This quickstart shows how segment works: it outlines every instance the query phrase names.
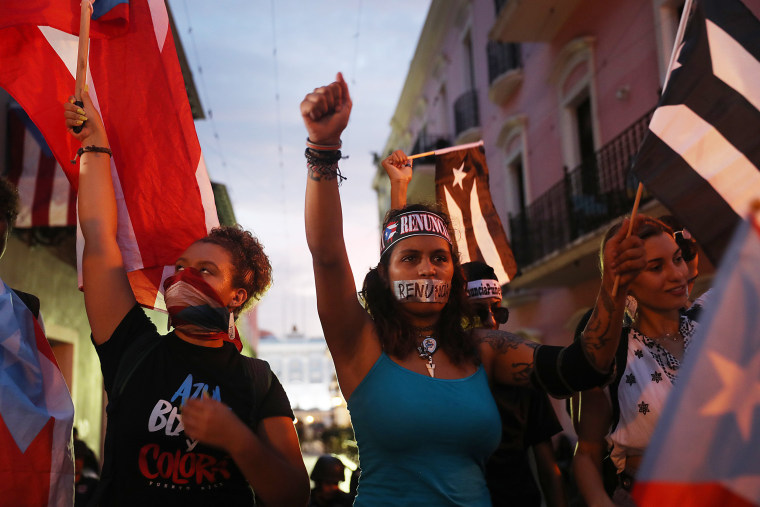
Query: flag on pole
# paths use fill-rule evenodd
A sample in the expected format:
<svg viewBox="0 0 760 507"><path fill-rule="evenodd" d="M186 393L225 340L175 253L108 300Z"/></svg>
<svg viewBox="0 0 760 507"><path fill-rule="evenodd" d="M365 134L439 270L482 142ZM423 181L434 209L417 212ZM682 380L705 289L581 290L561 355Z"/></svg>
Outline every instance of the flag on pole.
<svg viewBox="0 0 760 507"><path fill-rule="evenodd" d="M173 272L174 261L183 250L218 224L213 195L195 129L164 2L155 0L132 0L128 3L114 0L96 0L94 26L102 19L117 20L99 29L101 38L91 38L87 81L90 94L103 119L113 153L111 166L118 208L118 239L132 288L139 303L148 307L163 308L163 297L160 292L163 279ZM79 18L79 6L65 12L58 6L75 2L34 0L38 11L27 8L28 1L12 0L3 4L3 17L9 16L16 24L0 29L0 85L16 99L42 133L73 186L77 186L78 166L69 162L78 147L62 126L62 104L74 91L78 41L70 19ZM49 22L49 12L61 17ZM119 23L129 27L125 30L119 29Z"/></svg>
<svg viewBox="0 0 760 507"><path fill-rule="evenodd" d="M80 0L3 0L3 11L0 20L0 29L22 25L44 26L53 28L78 36L80 27ZM128 26L128 0L94 0L93 5L93 11L90 32L91 38L98 38L111 37L126 33Z"/></svg>
<svg viewBox="0 0 760 507"><path fill-rule="evenodd" d="M760 211L754 217L741 223L719 269L714 287L699 330L690 347L684 365L647 449L633 492L634 497L641 507L679 506L701 507L730 505L735 507L760 505L760 357L760 220Z"/></svg>
<svg viewBox="0 0 760 507"><path fill-rule="evenodd" d="M488 170L482 141L474 143L435 151L436 169L435 183L437 200L442 203L452 221L455 233L454 238L460 253L462 263L479 260L493 267L500 285L507 284L514 276L517 269L515 260L504 230L490 194Z"/></svg>
<svg viewBox="0 0 760 507"><path fill-rule="evenodd" d="M76 226L76 192L69 182L59 163L55 159L40 132L20 107L10 107L8 114L8 141L9 161L7 179L17 187L19 194L19 213L13 226L17 228Z"/></svg>
<svg viewBox="0 0 760 507"><path fill-rule="evenodd" d="M717 264L729 242L733 231L748 211L749 202L760 194L760 144L756 136L760 128L760 34L760 22L739 0L705 0L697 2L687 26L680 53L649 127L649 131L634 162L633 170L648 188L694 235L712 262Z"/></svg>
<svg viewBox="0 0 760 507"><path fill-rule="evenodd" d="M3 505L72 506L74 489L74 465L71 445L74 407L62 374L40 325L29 310L12 290L0 280L0 501Z"/></svg>

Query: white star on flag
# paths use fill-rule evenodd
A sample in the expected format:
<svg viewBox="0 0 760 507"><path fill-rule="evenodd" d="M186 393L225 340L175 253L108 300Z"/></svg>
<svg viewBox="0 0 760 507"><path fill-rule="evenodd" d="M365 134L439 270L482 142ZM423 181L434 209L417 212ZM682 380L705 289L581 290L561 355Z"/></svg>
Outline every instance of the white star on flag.
<svg viewBox="0 0 760 507"><path fill-rule="evenodd" d="M454 181L452 187L459 185L463 190L463 181L466 176L466 172L464 171L464 167L465 163L463 161L461 165L458 169L453 167Z"/></svg>
<svg viewBox="0 0 760 507"><path fill-rule="evenodd" d="M756 406L760 404L760 382L757 377L760 370L760 353L756 354L750 363L744 368L730 360L713 351L708 351L708 355L723 384L721 390L706 404L700 410L701 415L721 415L733 412L744 440L749 441L751 436L753 415Z"/></svg>

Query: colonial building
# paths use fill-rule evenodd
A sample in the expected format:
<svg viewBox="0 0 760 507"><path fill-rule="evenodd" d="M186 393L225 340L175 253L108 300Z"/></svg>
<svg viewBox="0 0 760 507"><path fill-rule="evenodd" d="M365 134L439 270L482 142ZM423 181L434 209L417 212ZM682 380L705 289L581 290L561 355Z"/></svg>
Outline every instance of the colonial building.
<svg viewBox="0 0 760 507"><path fill-rule="evenodd" d="M278 337L270 333L262 332L257 349L257 356L269 362L271 368L282 384L297 417L306 424L321 423L326 427L333 426L346 426L350 424L344 401L338 389L334 366L326 343L323 337L307 337L294 330L284 337Z"/></svg>
<svg viewBox="0 0 760 507"><path fill-rule="evenodd" d="M391 124L392 131L381 154L400 148L411 154L482 139L485 144L493 201L512 244L519 268L518 275L505 288L505 303L511 310L506 328L547 344L562 345L569 343L580 316L593 305L599 286L598 251L602 234L619 217L630 212L637 183L628 172L630 160L640 144L659 96L684 2L675 0L643 0L636 2L607 2L603 0L433 0ZM410 202L435 200L433 164L416 164L409 194ZM389 184L381 166L374 181L381 218L389 206ZM645 194L640 211L655 216L667 213L664 207ZM713 267L704 259L696 291L703 291L709 284Z"/></svg>

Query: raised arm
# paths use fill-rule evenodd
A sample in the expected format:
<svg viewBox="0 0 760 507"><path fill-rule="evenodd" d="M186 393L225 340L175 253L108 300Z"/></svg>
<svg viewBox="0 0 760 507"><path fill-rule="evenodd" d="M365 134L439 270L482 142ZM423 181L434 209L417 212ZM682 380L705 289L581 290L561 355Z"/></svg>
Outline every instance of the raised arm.
<svg viewBox="0 0 760 507"><path fill-rule="evenodd" d="M413 174L412 169L412 162L402 150L397 150L382 161L382 165L388 176L391 184L391 209L401 209L407 204L407 188Z"/></svg>
<svg viewBox="0 0 760 507"><path fill-rule="evenodd" d="M85 242L82 261L82 273L85 305L95 344L101 344L108 340L117 326L136 302L126 274L121 253L116 240L117 226L117 209L111 171L109 154L86 150L79 158L78 216ZM83 92L84 109L75 106L73 96L64 106L67 129L81 143L83 148L91 147L110 148L103 123L88 94ZM85 118L86 122L80 134L74 134L71 128L81 124Z"/></svg>
<svg viewBox="0 0 760 507"><path fill-rule="evenodd" d="M505 384L520 385L532 383L556 397L566 397L575 392L599 386L610 380L613 372L612 365L621 334L625 301L629 285L646 265L645 254L642 240L634 235L626 239L628 220L625 220L617 233L607 241L604 251L604 270L601 287L595 308L580 340L566 347L540 345L503 331L493 330L474 330L481 344L481 356L494 381ZM620 278L618 294L612 298L612 287L617 274Z"/></svg>
<svg viewBox="0 0 760 507"><path fill-rule="evenodd" d="M625 219L618 230L606 243L603 252L603 266L602 281L593 312L581 336L581 343L587 358L596 369L601 372L609 370L615 355L622 329L626 298L630 284L646 266L646 258L642 240L635 235L626 238L629 220ZM616 295L611 294L616 276L620 278Z"/></svg>
<svg viewBox="0 0 760 507"><path fill-rule="evenodd" d="M340 137L348 122L352 105L347 85L339 73L336 81L327 86L317 88L303 99L300 108L310 144L319 148L307 150L308 179L306 188L305 213L306 239L312 255L317 297L317 306L325 338L330 349L344 396L348 398L380 354L380 345L374 334L371 320L358 301L355 284L348 258L343 233L342 211L338 187L338 148L341 143Z"/></svg>

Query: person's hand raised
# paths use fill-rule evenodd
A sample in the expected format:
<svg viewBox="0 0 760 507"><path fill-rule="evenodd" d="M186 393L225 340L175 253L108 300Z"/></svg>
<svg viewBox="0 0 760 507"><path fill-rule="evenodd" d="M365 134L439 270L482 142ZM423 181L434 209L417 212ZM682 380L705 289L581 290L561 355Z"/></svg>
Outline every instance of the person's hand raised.
<svg viewBox="0 0 760 507"><path fill-rule="evenodd" d="M336 81L328 85L317 88L312 92L306 95L300 105L301 114L308 133L309 140L316 144L332 146L340 145L340 137L349 120L352 104L347 85L341 73L337 73Z"/></svg>
<svg viewBox="0 0 760 507"><path fill-rule="evenodd" d="M408 183L412 178L413 173L412 166L412 160L410 160L402 150L396 150L382 161L382 166L386 172L390 180Z"/></svg>
<svg viewBox="0 0 760 507"><path fill-rule="evenodd" d="M611 290L614 283L615 276L619 276L618 294L625 294L629 285L646 266L646 252L642 240L635 233L626 238L630 219L626 218L618 230L605 244L603 261L604 269L602 282ZM640 218L636 216L633 231L637 230Z"/></svg>
<svg viewBox="0 0 760 507"><path fill-rule="evenodd" d="M84 145L93 145L101 147L108 147L108 140L102 120L87 91L84 91L82 95L83 106L81 108L74 103L76 99L72 96L63 104L65 121L67 131ZM74 133L73 126L83 126L82 130L78 133Z"/></svg>

